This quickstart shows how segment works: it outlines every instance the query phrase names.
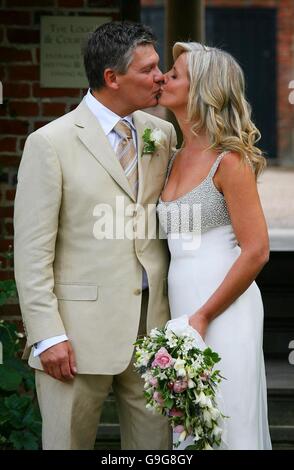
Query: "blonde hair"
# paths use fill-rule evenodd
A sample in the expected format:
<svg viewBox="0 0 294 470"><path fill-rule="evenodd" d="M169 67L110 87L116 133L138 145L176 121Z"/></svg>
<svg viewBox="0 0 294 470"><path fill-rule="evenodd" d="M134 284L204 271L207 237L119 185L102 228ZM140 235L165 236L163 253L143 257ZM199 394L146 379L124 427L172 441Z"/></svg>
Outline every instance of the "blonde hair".
<svg viewBox="0 0 294 470"><path fill-rule="evenodd" d="M254 170L256 178L266 166L266 160L263 156L262 151L254 145L262 137L251 119L251 108L245 97L245 83L243 71L237 62L229 53L213 47L209 47L195 42L177 42L173 48L174 61L183 53L187 52L187 62L190 85L188 101L188 121L192 123L192 132L196 135L201 131L206 130L210 139L211 144L209 148L219 151L229 150L237 152L241 155L243 162L249 162Z"/></svg>

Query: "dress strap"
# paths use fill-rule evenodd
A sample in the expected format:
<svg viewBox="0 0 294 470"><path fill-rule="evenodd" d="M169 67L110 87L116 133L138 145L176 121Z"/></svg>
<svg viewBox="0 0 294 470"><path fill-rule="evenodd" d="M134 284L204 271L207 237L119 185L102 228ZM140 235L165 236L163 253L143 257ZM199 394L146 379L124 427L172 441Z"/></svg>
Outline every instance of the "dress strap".
<svg viewBox="0 0 294 470"><path fill-rule="evenodd" d="M230 152L227 150L225 151L224 151L219 155L218 156L215 161L210 171L208 176L211 178L213 178L223 157Z"/></svg>
<svg viewBox="0 0 294 470"><path fill-rule="evenodd" d="M169 161L167 169L167 177L168 177L171 171L172 166L176 156L178 152L178 150L176 150L172 155Z"/></svg>
<svg viewBox="0 0 294 470"><path fill-rule="evenodd" d="M230 152L229 150L225 150L218 156L211 169L209 173L209 175L212 179L213 178L223 157L228 153ZM246 161L247 163L250 167L253 172L254 172L254 168L252 163L248 156L246 155L245 154Z"/></svg>
<svg viewBox="0 0 294 470"><path fill-rule="evenodd" d="M164 187L166 186L171 170L173 163L178 152L178 150L176 150L171 156L171 157L168 163L167 169L165 182Z"/></svg>

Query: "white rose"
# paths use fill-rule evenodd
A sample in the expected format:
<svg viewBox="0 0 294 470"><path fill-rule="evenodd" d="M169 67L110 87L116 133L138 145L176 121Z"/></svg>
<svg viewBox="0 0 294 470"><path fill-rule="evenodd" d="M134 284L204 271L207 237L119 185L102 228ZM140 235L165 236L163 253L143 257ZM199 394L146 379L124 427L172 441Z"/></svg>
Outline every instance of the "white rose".
<svg viewBox="0 0 294 470"><path fill-rule="evenodd" d="M195 387L196 385L194 381L190 379L188 381L188 388L190 389Z"/></svg>
<svg viewBox="0 0 294 470"><path fill-rule="evenodd" d="M218 439L220 438L222 434L222 430L219 426L215 425L215 427L214 427L212 432L213 436L217 437L215 438Z"/></svg>
<svg viewBox="0 0 294 470"><path fill-rule="evenodd" d="M196 403L200 403L198 404L202 407L209 406L209 401L211 404L211 400L201 391L199 395L197 396L196 397Z"/></svg>
<svg viewBox="0 0 294 470"><path fill-rule="evenodd" d="M216 408L212 407L210 410L210 413L213 420L217 420L219 418L220 414L219 410Z"/></svg>
<svg viewBox="0 0 294 470"><path fill-rule="evenodd" d="M156 328L155 328L151 330L150 333L150 338L154 338L153 339L161 335L161 332Z"/></svg>
<svg viewBox="0 0 294 470"><path fill-rule="evenodd" d="M208 397L206 397L206 406L211 409L212 408L213 408L212 402L210 398Z"/></svg>
<svg viewBox="0 0 294 470"><path fill-rule="evenodd" d="M178 358L175 363L174 366L174 368L177 372L177 376L180 377L184 377L186 376L186 372L184 367L185 365L185 361L181 359Z"/></svg>
<svg viewBox="0 0 294 470"><path fill-rule="evenodd" d="M138 360L138 365L141 366L147 367L148 363L150 359L150 354L142 350Z"/></svg>
<svg viewBox="0 0 294 470"><path fill-rule="evenodd" d="M150 138L155 144L159 145L162 145L164 142L166 137L164 133L161 129L155 129L151 132L150 137Z"/></svg>
<svg viewBox="0 0 294 470"><path fill-rule="evenodd" d="M210 427L212 426L212 421L211 416L208 410L204 410L203 413L203 417L206 424Z"/></svg>

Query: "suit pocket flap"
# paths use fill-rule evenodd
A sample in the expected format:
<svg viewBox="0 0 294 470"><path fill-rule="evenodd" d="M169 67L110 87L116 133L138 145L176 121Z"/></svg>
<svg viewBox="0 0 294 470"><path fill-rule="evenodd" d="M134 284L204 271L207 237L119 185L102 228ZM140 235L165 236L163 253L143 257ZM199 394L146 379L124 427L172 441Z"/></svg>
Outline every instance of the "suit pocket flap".
<svg viewBox="0 0 294 470"><path fill-rule="evenodd" d="M56 283L54 288L54 292L58 300L66 300L81 301L88 300L92 301L97 300L98 294L98 286L94 285L66 284Z"/></svg>

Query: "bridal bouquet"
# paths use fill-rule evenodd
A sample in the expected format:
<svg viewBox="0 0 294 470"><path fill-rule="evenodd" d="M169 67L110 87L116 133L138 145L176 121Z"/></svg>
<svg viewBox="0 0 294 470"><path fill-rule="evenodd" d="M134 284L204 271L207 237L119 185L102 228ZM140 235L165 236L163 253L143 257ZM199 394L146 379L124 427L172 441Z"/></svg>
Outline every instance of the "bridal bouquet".
<svg viewBox="0 0 294 470"><path fill-rule="evenodd" d="M214 369L215 364L220 361L219 355L206 346L201 337L188 323L188 319L179 319L168 322L164 329L153 329L148 337L137 340L135 356L136 358L135 367L145 382L144 389L144 394L147 402L146 407L168 417L174 433L178 433L178 438L173 447L178 447L188 436L192 436L193 444L186 449L209 450L221 444L222 430L219 424L223 416L216 403L216 396L221 378L220 371Z"/></svg>

